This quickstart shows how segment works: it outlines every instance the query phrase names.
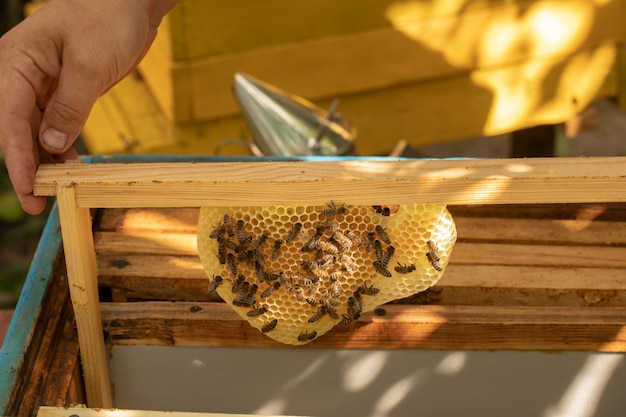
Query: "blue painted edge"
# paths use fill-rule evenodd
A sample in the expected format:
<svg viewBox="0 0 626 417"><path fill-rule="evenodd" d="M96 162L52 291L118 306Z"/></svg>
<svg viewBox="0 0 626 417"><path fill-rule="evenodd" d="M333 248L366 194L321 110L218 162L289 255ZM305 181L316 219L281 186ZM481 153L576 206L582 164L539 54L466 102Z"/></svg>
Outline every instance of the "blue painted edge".
<svg viewBox="0 0 626 417"><path fill-rule="evenodd" d="M19 370L23 362L24 355L32 336L40 307L54 268L55 262L62 243L57 203L55 202L50 212L24 283L22 290L0 352L0 415L4 415L11 392L12 393Z"/></svg>

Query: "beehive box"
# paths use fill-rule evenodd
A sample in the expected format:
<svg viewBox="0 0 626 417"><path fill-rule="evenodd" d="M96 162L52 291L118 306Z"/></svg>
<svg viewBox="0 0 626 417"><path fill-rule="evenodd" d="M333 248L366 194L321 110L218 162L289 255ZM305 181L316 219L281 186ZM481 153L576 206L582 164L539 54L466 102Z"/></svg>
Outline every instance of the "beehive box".
<svg viewBox="0 0 626 417"><path fill-rule="evenodd" d="M494 97L496 103L501 100L543 97L547 105L567 104L582 109L597 91L607 73L608 64L623 40L620 21L625 12L621 1L599 3L582 0L567 3L547 0L520 0L512 2L467 2L462 5L437 2L412 3L389 1L368 5L355 1L345 2L340 6L318 1L302 1L296 6L285 0L276 0L260 4L250 1L235 5L215 1L185 0L173 9L164 22L164 27L140 69L168 118L175 122L201 121L236 114L237 108L229 88L234 72L242 71L314 101L390 89L402 85L407 88L440 78L464 77L478 87L494 91L499 89L505 97ZM586 68L585 86L563 79ZM527 87L542 85L545 91L525 91L520 81ZM570 92L560 91L564 85L573 88ZM604 49L611 44L616 47L612 52ZM416 94L413 101L423 100ZM579 103L571 103L574 96Z"/></svg>
<svg viewBox="0 0 626 417"><path fill-rule="evenodd" d="M47 167L38 173L36 193L58 195L61 218L54 211L44 234L47 248L38 254L30 275L28 296L22 297L7 339L23 346L3 346L2 374L5 399L4 415L33 415L39 405L62 406L81 401L93 407L111 407L112 399L106 369L106 346L129 345L242 347L308 349L361 349L578 350L625 352L626 284L623 230L626 226L623 158L554 159L458 161L360 160L230 162L125 163L60 165ZM435 204L447 204L459 234L443 278L431 289L411 297L382 305L384 313L369 311L347 326L338 326L302 347L289 347L268 337L247 323L214 292L208 292L209 281L198 255L196 232L201 206L231 206L305 203L323 207L329 201L366 205L386 201L398 205L417 200ZM64 234L65 260L60 250L59 222ZM88 207L101 207L93 216L93 232ZM82 369L77 358L80 345Z"/></svg>
<svg viewBox="0 0 626 417"><path fill-rule="evenodd" d="M551 0L473 1L460 3L383 1L368 6L355 0L331 5L319 0L302 1L296 6L284 0L230 4L217 1L183 0L166 16L155 43L139 67L139 75L117 86L99 100L83 134L90 153L214 154L221 140L231 138L248 139L249 134L231 90L234 72L246 73L327 108L336 97L340 99L339 112L358 128L357 152L361 155L386 155L397 140L404 139L417 146L484 135L496 135L539 124L557 124L573 118L596 98L614 97L623 105L623 32L621 22L626 14L622 0L599 2L580 0L564 2ZM248 154L246 149L227 147L222 154Z"/></svg>

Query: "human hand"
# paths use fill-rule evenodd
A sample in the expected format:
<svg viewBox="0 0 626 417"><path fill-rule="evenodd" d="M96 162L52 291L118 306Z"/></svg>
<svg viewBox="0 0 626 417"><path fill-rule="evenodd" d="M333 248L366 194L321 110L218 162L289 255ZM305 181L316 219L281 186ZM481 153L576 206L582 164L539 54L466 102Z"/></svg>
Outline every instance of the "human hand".
<svg viewBox="0 0 626 417"><path fill-rule="evenodd" d="M31 214L39 214L45 207L45 197L34 197L33 184L38 164L46 162L63 162L77 157L76 152L71 148L83 127L96 100L135 67L151 45L163 16L176 4L177 0L53 0L0 38L0 145L11 181L24 210Z"/></svg>

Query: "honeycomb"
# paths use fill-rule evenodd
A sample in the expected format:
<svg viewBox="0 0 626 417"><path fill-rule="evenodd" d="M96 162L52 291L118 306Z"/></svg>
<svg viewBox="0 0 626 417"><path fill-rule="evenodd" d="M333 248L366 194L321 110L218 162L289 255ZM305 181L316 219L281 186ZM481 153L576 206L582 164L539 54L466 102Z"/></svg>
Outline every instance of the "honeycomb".
<svg viewBox="0 0 626 417"><path fill-rule="evenodd" d="M214 291L242 317L269 337L285 344L302 345L320 337L336 325L348 325L362 314L390 301L407 297L431 287L440 279L448 262L456 237L454 221L444 205L432 204L412 204L396 206L349 206L331 202L326 206L288 206L201 208L198 229L198 252L209 280L208 291Z"/></svg>

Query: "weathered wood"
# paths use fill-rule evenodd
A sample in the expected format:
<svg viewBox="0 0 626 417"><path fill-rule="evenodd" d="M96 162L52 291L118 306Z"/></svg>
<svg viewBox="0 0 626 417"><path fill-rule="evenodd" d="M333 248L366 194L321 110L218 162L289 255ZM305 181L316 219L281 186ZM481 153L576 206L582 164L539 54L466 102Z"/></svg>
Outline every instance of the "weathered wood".
<svg viewBox="0 0 626 417"><path fill-rule="evenodd" d="M64 266L58 261L50 280L46 294L42 302L32 337L24 356L15 385L7 402L4 414L8 416L33 416L41 404L53 406L67 406L80 402L85 402L79 358L79 347L77 333L74 326L72 306L69 297L67 279Z"/></svg>
<svg viewBox="0 0 626 417"><path fill-rule="evenodd" d="M59 185L57 192L59 215L65 253L70 293L77 325L82 363L83 367L88 405L96 407L112 407L111 391L100 315L98 295L96 256L93 241L90 212L87 208L77 207L75 191L73 185Z"/></svg>
<svg viewBox="0 0 626 417"><path fill-rule="evenodd" d="M626 308L514 307L387 305L385 316L377 316L370 312L351 325L346 327L338 326L322 337L305 346L309 348L344 348L431 349L524 349L623 351L626 347L626 332L622 329L626 318ZM103 321L111 342L121 344L144 344L186 346L262 347L285 348L285 346L268 338L245 322L227 305L220 303L207 303L140 302L136 303L102 303Z"/></svg>
<svg viewBox="0 0 626 417"><path fill-rule="evenodd" d="M94 243L96 251L100 254L105 255L111 253L120 253L125 254L140 253L152 255L158 254L179 255L193 255L197 254L197 242L196 235L188 233L184 234L175 233L149 232L136 233L136 232L125 233L107 232L94 232Z"/></svg>
<svg viewBox="0 0 626 417"><path fill-rule="evenodd" d="M207 163L101 164L74 164L42 165L37 173L34 189L35 195L55 195L57 184L71 183L76 191L76 202L81 207L179 207L293 204L323 205L332 200L358 204L399 204L419 202L454 204L489 204L611 202L626 201L626 165L622 157L598 157L594 158L552 158L467 160L276 162L241 163L235 162Z"/></svg>
<svg viewBox="0 0 626 417"><path fill-rule="evenodd" d="M626 270L622 268L587 268L551 267L492 265L460 265L452 263L448 267L445 275L428 296L416 296L412 302L446 305L502 305L551 306L619 306L626 305ZM208 280L202 271L198 271L197 276L182 278L183 274L176 273L155 259L149 271L169 271L169 275L162 273L158 278L138 269L134 274L120 274L100 275L99 284L114 291L120 291L131 299L186 301L221 301L215 293L209 294L207 290Z"/></svg>

